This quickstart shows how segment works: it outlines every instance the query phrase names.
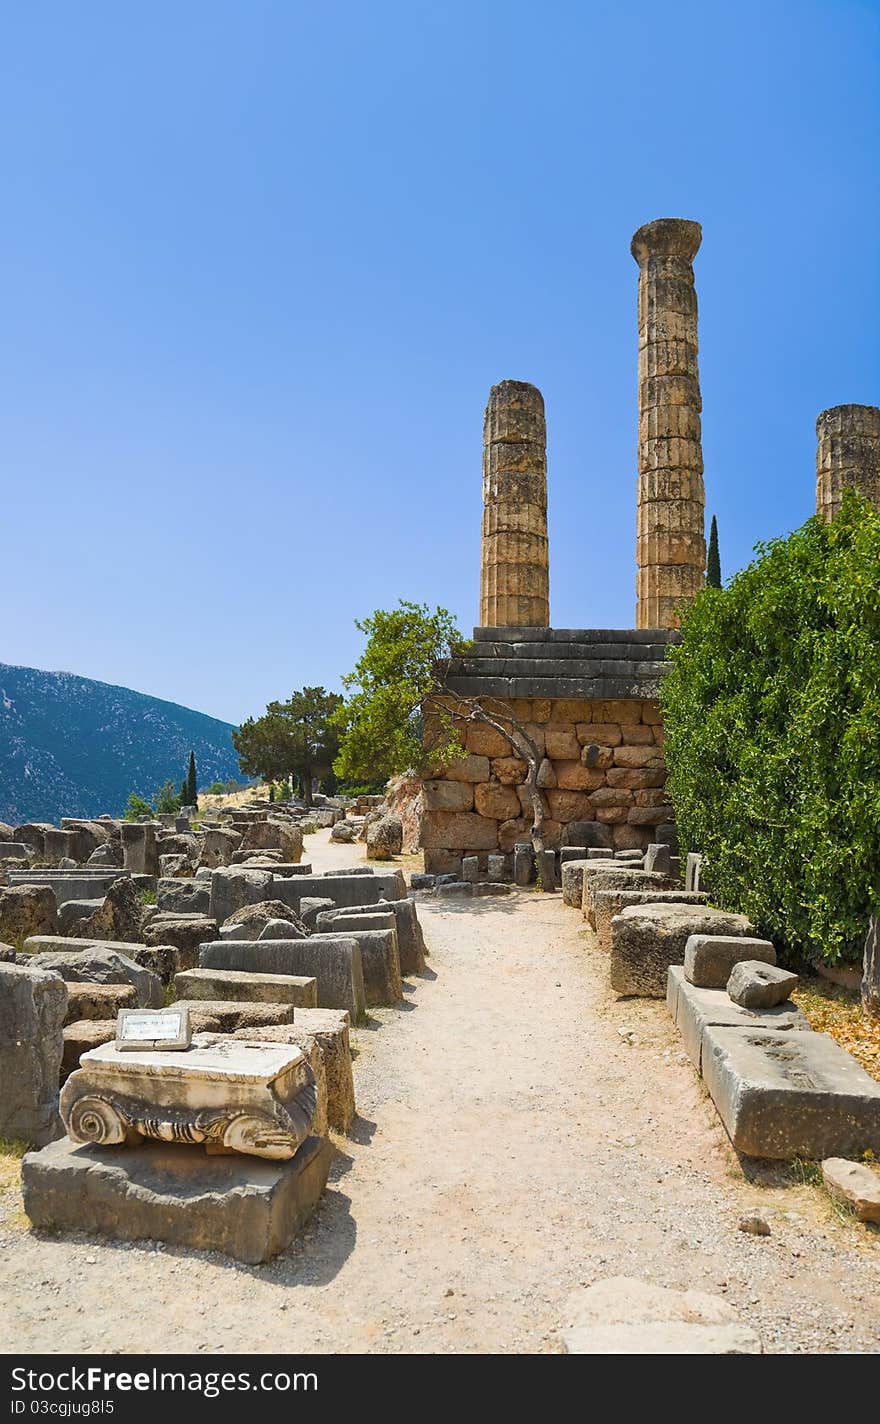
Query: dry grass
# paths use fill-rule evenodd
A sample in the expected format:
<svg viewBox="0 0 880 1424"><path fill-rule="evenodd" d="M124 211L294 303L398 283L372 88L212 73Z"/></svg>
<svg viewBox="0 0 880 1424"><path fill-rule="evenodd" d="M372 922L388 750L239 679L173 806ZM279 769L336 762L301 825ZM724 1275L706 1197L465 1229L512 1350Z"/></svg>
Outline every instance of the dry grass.
<svg viewBox="0 0 880 1424"><path fill-rule="evenodd" d="M28 1148L27 1144L17 1141L4 1138L0 1138L0 1191L6 1191L20 1186L21 1170L21 1160Z"/></svg>
<svg viewBox="0 0 880 1424"><path fill-rule="evenodd" d="M861 1065L867 1072L880 1081L880 1020L869 1018L863 1014L859 996L856 991L837 986L821 978L804 976L792 996L793 1001L801 1008L813 1028L834 1037Z"/></svg>

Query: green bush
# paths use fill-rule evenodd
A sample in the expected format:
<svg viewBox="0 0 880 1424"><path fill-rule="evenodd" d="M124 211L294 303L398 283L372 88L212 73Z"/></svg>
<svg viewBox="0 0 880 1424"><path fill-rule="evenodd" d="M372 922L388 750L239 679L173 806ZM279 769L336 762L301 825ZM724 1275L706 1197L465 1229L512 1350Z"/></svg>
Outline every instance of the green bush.
<svg viewBox="0 0 880 1424"><path fill-rule="evenodd" d="M207 787L207 794L214 795L224 795L227 789L225 784L219 781L216 781Z"/></svg>
<svg viewBox="0 0 880 1424"><path fill-rule="evenodd" d="M706 588L684 616L682 643L671 651L672 666L662 686L669 787L684 850L706 854L714 900L750 916L763 934L804 961L856 961L861 957L868 915L880 906L880 516L863 498L847 492L841 512L829 526L814 517L787 538L758 546L756 560L724 589Z"/></svg>
<svg viewBox="0 0 880 1424"><path fill-rule="evenodd" d="M127 821L136 821L141 816L152 816L156 813L152 804L136 792L131 792L128 798L123 818Z"/></svg>

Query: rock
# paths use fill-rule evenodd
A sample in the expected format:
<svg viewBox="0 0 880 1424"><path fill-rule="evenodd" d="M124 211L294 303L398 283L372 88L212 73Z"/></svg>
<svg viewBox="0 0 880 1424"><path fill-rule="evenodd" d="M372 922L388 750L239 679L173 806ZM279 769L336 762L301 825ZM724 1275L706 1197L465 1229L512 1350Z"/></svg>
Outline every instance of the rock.
<svg viewBox="0 0 880 1424"><path fill-rule="evenodd" d="M493 883L510 882L512 875L512 857L507 855L499 855L489 854L487 861L487 880Z"/></svg>
<svg viewBox="0 0 880 1424"><path fill-rule="evenodd" d="M434 887L436 877L431 874L423 874L413 873L410 878L410 888L415 891L419 891L431 889Z"/></svg>
<svg viewBox="0 0 880 1424"><path fill-rule="evenodd" d="M571 821L566 828L564 840L567 846L588 847L604 847L613 848L613 838L610 826L596 821L582 821Z"/></svg>
<svg viewBox="0 0 880 1424"><path fill-rule="evenodd" d="M435 894L454 897L469 896L473 894L474 887L471 882L465 881L448 880L444 877L439 877L435 890Z"/></svg>
<svg viewBox="0 0 880 1424"><path fill-rule="evenodd" d="M70 949L33 953L28 961L31 967L55 971L67 982L130 983L135 987L139 1006L157 1008L164 1005L164 996L161 981L157 975L140 966L120 949L95 943L85 948L77 948L78 941L69 941ZM39 951L40 936L31 942Z"/></svg>
<svg viewBox="0 0 880 1424"><path fill-rule="evenodd" d="M0 944L0 963L15 963L17 956L17 952L13 946Z"/></svg>
<svg viewBox="0 0 880 1424"><path fill-rule="evenodd" d="M225 923L231 915L244 906L267 901L271 898L272 877L270 871L230 867L213 870L211 881L210 916L220 924Z"/></svg>
<svg viewBox="0 0 880 1424"><path fill-rule="evenodd" d="M78 935L78 927L103 908L105 899L101 898L91 900L72 900L62 902L58 908L58 932L63 936ZM97 938L96 935L89 938Z"/></svg>
<svg viewBox="0 0 880 1424"><path fill-rule="evenodd" d="M316 1042L322 1052L327 1088L327 1113L329 1126L342 1133L349 1133L354 1123L356 1112L349 1035L348 1015L342 1011L319 1009L299 1010L295 1011L294 1023L262 1031L247 1029L238 1031L235 1036L244 1039L260 1037L262 1041L295 1043L302 1046L307 1039Z"/></svg>
<svg viewBox="0 0 880 1424"><path fill-rule="evenodd" d="M144 873L159 876L159 862L156 835L156 826L151 823L124 822L121 827L121 839L124 867L135 873Z"/></svg>
<svg viewBox="0 0 880 1424"><path fill-rule="evenodd" d="M0 963L0 1130L0 1136L44 1145L62 1132L58 1109L59 1077L63 1052L63 1027L67 1006L67 986L59 976L32 964L21 964L4 961Z"/></svg>
<svg viewBox="0 0 880 1424"><path fill-rule="evenodd" d="M745 1032L736 1027L708 1026L703 1034L702 1067L704 1082L735 1149L745 1155L788 1160L796 1156L815 1161L834 1156L858 1156L868 1149L880 1155L880 1082L870 1076L830 1036L814 1032L782 1032L758 1027Z"/></svg>
<svg viewBox="0 0 880 1424"><path fill-rule="evenodd" d="M685 977L699 988L725 988L734 968L742 960L758 961L771 966L776 964L776 952L771 942L741 935L707 934L690 935L685 948L684 963Z"/></svg>
<svg viewBox="0 0 880 1424"><path fill-rule="evenodd" d="M473 894L477 897L489 897L506 895L511 893L512 889L511 885L506 882L500 882L484 881L473 886Z"/></svg>
<svg viewBox="0 0 880 1424"><path fill-rule="evenodd" d="M91 867L122 868L124 859L121 842L112 841L99 846L88 856L87 865Z"/></svg>
<svg viewBox="0 0 880 1424"><path fill-rule="evenodd" d="M293 926L293 933L276 937L291 939L306 937L308 930L291 909L281 901L268 899L252 905L246 905L229 916L223 923L222 931L235 930L234 938L256 940L262 937L263 932L269 923L274 921L290 922Z"/></svg>
<svg viewBox="0 0 880 1424"><path fill-rule="evenodd" d="M257 936L258 940L289 939L307 935L308 932L302 922L295 919L269 919ZM225 933L221 929L221 936Z"/></svg>
<svg viewBox="0 0 880 1424"><path fill-rule="evenodd" d="M176 853L168 853L159 856L160 877L167 878L189 879L193 874L194 863L188 855Z"/></svg>
<svg viewBox="0 0 880 1424"><path fill-rule="evenodd" d="M180 880L174 878L159 880L157 890L157 909L164 912L191 914L196 913L208 915L210 905L210 879L201 878Z"/></svg>
<svg viewBox="0 0 880 1424"><path fill-rule="evenodd" d="M563 904L580 909L582 904L583 896L583 870L587 863L586 857L581 859L567 859L562 862L561 869L561 883Z"/></svg>
<svg viewBox="0 0 880 1424"><path fill-rule="evenodd" d="M204 1001L226 1001L279 1004L290 1004L303 1008L317 1008L316 980L312 977L197 968L178 972L174 979L175 996L180 999Z"/></svg>
<svg viewBox="0 0 880 1424"><path fill-rule="evenodd" d="M101 906L81 922L77 929L78 936L83 938L124 942L142 942L141 921L143 906L138 889L131 879L118 879L108 889Z"/></svg>
<svg viewBox="0 0 880 1424"><path fill-rule="evenodd" d="M678 1291L634 1278L612 1277L576 1292L569 1302L570 1327L561 1333L568 1354L629 1355L669 1354L686 1356L704 1354L761 1354L761 1341L752 1329L742 1323L726 1300L696 1290Z"/></svg>
<svg viewBox="0 0 880 1424"><path fill-rule="evenodd" d="M461 879L475 885L478 881L480 876L479 863L479 858L476 856L463 856L462 863Z"/></svg>
<svg viewBox="0 0 880 1424"><path fill-rule="evenodd" d="M62 857L59 861L59 869L77 869L78 864L77 861L70 857Z"/></svg>
<svg viewBox="0 0 880 1424"><path fill-rule="evenodd" d="M777 1030L810 1030L809 1022L798 1007L787 1003L768 1010L750 1010L735 1004L723 990L697 988L685 980L683 966L676 965L669 968L667 991L667 1005L682 1036L683 1045L698 1070L702 1071L702 1055L705 1032L710 1025L737 1027L747 1031L753 1028L771 1028Z"/></svg>
<svg viewBox="0 0 880 1424"><path fill-rule="evenodd" d="M239 849L242 851L253 850L257 851L278 850L285 861L298 864L301 859L303 848L303 836L299 827L292 822L269 817L266 821L253 821L245 826Z"/></svg>
<svg viewBox="0 0 880 1424"><path fill-rule="evenodd" d="M293 1022L294 1005L289 1002L202 999L192 1000L179 999L177 1004L187 1009L193 1032L197 1034L231 1034L242 1027L262 1028Z"/></svg>
<svg viewBox="0 0 880 1424"><path fill-rule="evenodd" d="M869 1165L840 1158L827 1158L821 1164L824 1184L831 1195L851 1207L858 1218L864 1221L880 1223L880 1173Z"/></svg>
<svg viewBox="0 0 880 1424"><path fill-rule="evenodd" d="M402 824L398 816L389 814L369 823L367 830L367 860L389 860L402 853L403 837Z"/></svg>
<svg viewBox="0 0 880 1424"><path fill-rule="evenodd" d="M614 917L629 905L667 903L696 905L705 904L707 897L703 892L686 892L679 890L660 891L654 890L602 890L593 892L593 905L595 921L596 936L600 949L609 954L611 949L611 928Z"/></svg>
<svg viewBox="0 0 880 1424"><path fill-rule="evenodd" d="M151 920L144 933L144 940L148 946L171 945L178 951L179 965L182 969L194 967L198 964L198 955L200 946L215 939L218 932L216 920L210 917L199 915L176 915L168 913L160 913Z"/></svg>
<svg viewBox="0 0 880 1424"><path fill-rule="evenodd" d="M651 843L647 848L644 858L644 868L649 871L670 875L672 867L671 863L672 859L671 851L668 845L660 843Z"/></svg>
<svg viewBox="0 0 880 1424"><path fill-rule="evenodd" d="M771 1235L771 1229L769 1224L766 1219L759 1215L743 1215L738 1222L738 1229L744 1233L749 1234L766 1237Z"/></svg>
<svg viewBox="0 0 880 1424"><path fill-rule="evenodd" d="M325 938L334 941L341 935L350 936L358 945L360 952L366 1007L394 1006L403 996L396 928L376 929L358 929L351 924L352 917L338 921L331 932L310 936L309 944L317 944Z"/></svg>
<svg viewBox="0 0 880 1424"><path fill-rule="evenodd" d="M213 869L230 866L233 854L239 849L242 838L240 832L225 828L208 829L203 832L199 863L200 868Z"/></svg>
<svg viewBox="0 0 880 1424"><path fill-rule="evenodd" d="M48 886L36 885L0 886L0 941L15 945L34 935L58 933L57 903L54 891Z"/></svg>
<svg viewBox="0 0 880 1424"><path fill-rule="evenodd" d="M754 927L745 917L709 908L678 903L652 903L628 907L612 920L612 937L610 959L611 987L617 994L661 998L665 996L669 964L683 964L686 943L691 934L706 934L752 936Z"/></svg>
<svg viewBox="0 0 880 1424"><path fill-rule="evenodd" d="M138 1007L137 994L133 984L104 984L85 981L69 983L67 987L68 996L66 1022L71 1023L84 1020L115 1020L120 1009Z"/></svg>
<svg viewBox="0 0 880 1424"><path fill-rule="evenodd" d="M297 920L310 932L316 928L317 918L322 911L333 908L335 903L332 898L309 896L300 899ZM286 906L284 914L288 913Z"/></svg>
<svg viewBox="0 0 880 1424"><path fill-rule="evenodd" d="M775 965L755 958L738 962L732 970L727 985L727 993L734 1003L748 1009L764 1009L771 1008L787 1000L799 981L799 976Z"/></svg>
<svg viewBox="0 0 880 1424"><path fill-rule="evenodd" d="M126 1149L77 1147L66 1138L24 1158L22 1168L25 1209L34 1226L41 1229L82 1231L127 1240L151 1239L199 1250L218 1251L252 1265L267 1260L290 1245L316 1207L325 1187L333 1150L327 1139L311 1136L291 1160L276 1162L238 1154L207 1156L201 1146L153 1145Z"/></svg>
<svg viewBox="0 0 880 1424"><path fill-rule="evenodd" d="M583 899L582 903L584 915L591 927L595 929L597 924L596 915L595 894L601 891L648 891L652 889L663 892L672 887L669 878L654 872L647 872L638 867L616 862L591 862L583 871Z"/></svg>
<svg viewBox="0 0 880 1424"><path fill-rule="evenodd" d="M333 843L350 843L355 840L357 832L357 828L353 822L345 820L337 822L332 828L330 838Z"/></svg>

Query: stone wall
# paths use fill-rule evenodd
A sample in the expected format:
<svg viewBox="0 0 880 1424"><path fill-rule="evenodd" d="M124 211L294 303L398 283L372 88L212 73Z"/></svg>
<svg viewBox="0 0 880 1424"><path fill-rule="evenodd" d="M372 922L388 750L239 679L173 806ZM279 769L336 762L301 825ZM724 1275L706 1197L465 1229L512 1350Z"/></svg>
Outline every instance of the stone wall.
<svg viewBox="0 0 880 1424"><path fill-rule="evenodd" d="M595 700L538 698L510 700L511 711L527 728L544 756L539 779L547 805L547 846L565 845L572 822L593 822L602 827L605 843L619 849L648 846L655 826L674 819L664 791L663 730L657 701L640 699ZM490 727L474 723L462 728L461 736L468 755L444 768L441 777L426 782L422 837L426 871L436 873L456 872L463 853L479 855L482 867L489 852L511 852L516 842L530 839L531 818L523 788L527 765L512 754L507 741Z"/></svg>

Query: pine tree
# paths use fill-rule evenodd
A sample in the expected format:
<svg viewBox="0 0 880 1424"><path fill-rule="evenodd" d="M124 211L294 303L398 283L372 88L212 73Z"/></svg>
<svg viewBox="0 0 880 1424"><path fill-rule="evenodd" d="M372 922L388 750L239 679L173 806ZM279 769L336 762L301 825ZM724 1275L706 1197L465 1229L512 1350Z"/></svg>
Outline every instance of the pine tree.
<svg viewBox="0 0 880 1424"><path fill-rule="evenodd" d="M198 794L197 793L197 778L195 758L193 749L190 754L187 782L187 804L197 807Z"/></svg>
<svg viewBox="0 0 880 1424"><path fill-rule="evenodd" d="M722 585L717 522L714 514L711 522L707 561L706 583L708 587L721 589Z"/></svg>

